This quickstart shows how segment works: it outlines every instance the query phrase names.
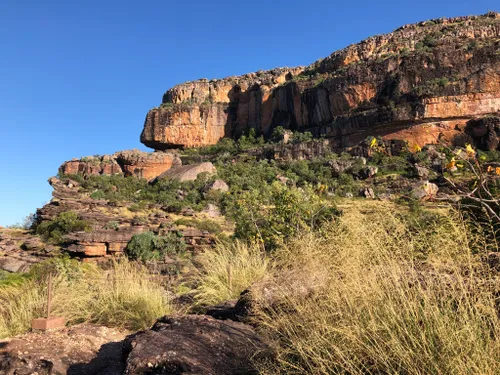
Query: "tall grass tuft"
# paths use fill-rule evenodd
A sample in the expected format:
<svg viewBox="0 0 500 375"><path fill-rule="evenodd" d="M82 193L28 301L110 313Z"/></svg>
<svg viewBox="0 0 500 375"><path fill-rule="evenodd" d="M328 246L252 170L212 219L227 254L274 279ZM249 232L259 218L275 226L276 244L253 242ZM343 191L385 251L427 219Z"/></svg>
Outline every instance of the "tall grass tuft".
<svg viewBox="0 0 500 375"><path fill-rule="evenodd" d="M85 266L65 260L39 266L21 283L0 285L0 337L7 337L26 332L30 328L32 319L45 316L47 289L47 272L54 273L52 315L64 316L69 324L88 322L136 330L145 328L151 325L155 319L171 312L172 307L164 289L160 284L153 280L145 267L126 261L114 262L108 271L95 267Z"/></svg>
<svg viewBox="0 0 500 375"><path fill-rule="evenodd" d="M255 321L275 342L278 360L273 364L261 364L261 374L406 374L410 375L435 374L500 374L500 320L494 296L499 280L476 262L471 250L475 245L468 236L463 222L458 217L446 212L424 225L416 225L391 205L369 202L343 207L344 215L327 231L328 235L321 237L311 234L293 241L279 251L277 265L272 271L277 292L274 305L256 303L254 310ZM312 285L313 293L298 292L297 284L303 288Z"/></svg>
<svg viewBox="0 0 500 375"><path fill-rule="evenodd" d="M268 265L268 261L264 253L256 242L248 244L240 241L236 241L230 244L220 243L215 248L200 255L199 260L201 271L197 280L197 286L194 292L196 302L201 305L213 305L225 301L238 298L241 293L255 282L262 278L266 273Z"/></svg>

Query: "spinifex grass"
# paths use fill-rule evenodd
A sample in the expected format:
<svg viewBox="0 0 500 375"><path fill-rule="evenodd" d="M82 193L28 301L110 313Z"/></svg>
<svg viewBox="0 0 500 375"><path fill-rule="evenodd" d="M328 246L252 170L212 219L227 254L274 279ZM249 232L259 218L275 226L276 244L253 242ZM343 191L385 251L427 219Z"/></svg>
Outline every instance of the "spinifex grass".
<svg viewBox="0 0 500 375"><path fill-rule="evenodd" d="M278 359L276 364L263 364L261 374L270 374L494 374L500 373L500 321L494 298L494 290L499 280L476 262L471 254L472 243L460 218L452 215L444 215L423 227L413 225L390 205L375 203L364 203L344 207L344 216L328 230L328 236L309 235L291 242L278 253L278 263L273 271L276 288L282 294L275 297L276 303L272 306L257 303L255 321L275 341ZM310 284L314 293L297 293L297 284L306 289Z"/></svg>
<svg viewBox="0 0 500 375"><path fill-rule="evenodd" d="M86 267L73 263L69 272L66 267L50 266L50 272L55 272L53 287L52 314L65 317L68 324L89 322L132 329L141 329L150 326L156 318L171 312L172 307L164 289L155 281L144 267L123 260L112 264L111 268L105 271L96 267ZM30 328L32 319L45 316L46 307L47 285L45 281L46 273L38 268L22 282L0 285L0 337L11 336L25 332Z"/></svg>

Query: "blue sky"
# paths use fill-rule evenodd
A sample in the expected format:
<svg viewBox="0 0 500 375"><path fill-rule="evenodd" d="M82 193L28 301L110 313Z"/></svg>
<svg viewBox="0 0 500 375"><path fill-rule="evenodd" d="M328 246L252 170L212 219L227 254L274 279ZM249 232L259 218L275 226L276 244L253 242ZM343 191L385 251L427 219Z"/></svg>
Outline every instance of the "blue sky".
<svg viewBox="0 0 500 375"><path fill-rule="evenodd" d="M51 199L51 189L46 180L56 174L61 163L72 158L133 148L146 149L138 140L147 111L160 103L163 93L175 84L200 78L217 78L281 66L306 65L338 49L372 35L389 32L402 25L432 18L484 13L490 10L500 11L497 0L455 1L322 1L265 0L239 1L214 0L210 1L104 0L1 0L0 8L0 160L2 171L0 179L0 226L18 222Z"/></svg>

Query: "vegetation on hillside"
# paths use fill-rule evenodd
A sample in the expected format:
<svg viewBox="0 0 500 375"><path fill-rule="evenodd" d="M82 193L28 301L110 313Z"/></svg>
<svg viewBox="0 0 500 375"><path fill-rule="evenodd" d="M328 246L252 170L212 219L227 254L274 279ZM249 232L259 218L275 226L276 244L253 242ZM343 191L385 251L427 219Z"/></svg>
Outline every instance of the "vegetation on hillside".
<svg viewBox="0 0 500 375"><path fill-rule="evenodd" d="M193 226L219 235L217 246L190 258L197 269L182 278L180 285L166 291L142 265L184 253L187 245L173 231L168 235L145 232L134 236L125 251L130 260L115 263L107 270L62 258L44 263L25 275L0 275L0 325L0 337L26 332L33 317L43 316L48 272L54 275L54 312L66 318L69 324L90 322L136 329L147 327L157 318L174 310L167 293L183 295L182 301L192 301L182 309L198 312L212 305L239 298L244 290L251 324L272 341L277 356L272 363L256 362L262 375L297 374L497 374L500 370L500 325L498 305L500 274L485 261L491 253L498 254L500 171L497 152L480 152L469 146L452 150L444 146L424 149L409 146L394 156L378 138L366 139L370 156L366 158L332 153L308 160L278 161L260 157L251 150L261 146L262 140L251 133L238 141L222 141L211 150L190 151L191 155L205 156L216 165L217 175L201 174L196 181L186 182L164 179L149 183L144 180L114 176L60 176L77 181L80 191L94 198L125 202L128 211L138 215L153 208L173 213L172 226ZM66 212L51 221L39 224L36 231L50 242L61 243L66 233L90 226L73 212ZM431 180L456 199L455 204L432 200L434 196L417 199L409 194L408 188L424 179ZM226 236L226 225L197 217L180 217L176 214L187 208L200 211L210 203L216 205L225 217L234 223L233 236ZM361 199L345 199L368 186L377 192L402 192L394 202ZM229 192L208 191L206 187L216 179L222 179L229 185ZM106 228L119 229L118 222L110 221Z"/></svg>
<svg viewBox="0 0 500 375"><path fill-rule="evenodd" d="M276 342L277 362L261 364L261 374L493 374L500 372L500 322L497 297L499 276L492 273L473 254L474 250L482 247L481 238L470 237L465 223L455 213L444 211L438 214L439 219L422 227L411 225L401 214L401 209L387 203L349 203L339 220L321 235L314 234L304 235L282 246L276 254L271 281L267 280L265 297L258 284L252 289L254 322ZM274 293L270 306L269 289Z"/></svg>

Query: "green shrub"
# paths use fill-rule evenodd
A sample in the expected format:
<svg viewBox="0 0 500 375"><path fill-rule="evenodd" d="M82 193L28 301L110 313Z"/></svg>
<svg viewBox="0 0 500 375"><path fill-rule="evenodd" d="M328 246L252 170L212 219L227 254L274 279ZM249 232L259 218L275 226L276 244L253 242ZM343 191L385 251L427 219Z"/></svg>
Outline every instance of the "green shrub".
<svg viewBox="0 0 500 375"><path fill-rule="evenodd" d="M118 221L109 221L104 227L104 229L108 229L117 230L119 229L120 225Z"/></svg>
<svg viewBox="0 0 500 375"><path fill-rule="evenodd" d="M295 144L306 142L313 140L313 137L311 132L293 132L292 137L292 143Z"/></svg>
<svg viewBox="0 0 500 375"><path fill-rule="evenodd" d="M72 211L68 211L59 214L56 218L50 221L40 223L36 228L36 233L43 237L47 241L57 244L63 243L63 236L71 232L80 231L89 231L91 227L89 222L84 220L80 219L76 213Z"/></svg>
<svg viewBox="0 0 500 375"><path fill-rule="evenodd" d="M173 254L179 254L184 252L186 248L185 242L177 235L171 232L160 237L152 232L144 232L133 236L131 240L128 244L125 253L130 259L143 261L143 262L160 259L166 255Z"/></svg>
<svg viewBox="0 0 500 375"><path fill-rule="evenodd" d="M333 203L325 199L315 192L309 185L302 188L288 187L276 182L260 190L243 191L227 200L225 208L227 215L236 222L235 237L246 240L255 240L262 241L268 250L274 249L279 243L302 230L312 230L320 227L322 223L329 221L339 214Z"/></svg>
<svg viewBox="0 0 500 375"><path fill-rule="evenodd" d="M106 195L102 190L98 190L94 192L89 196L93 199L99 200L101 199L105 199Z"/></svg>

